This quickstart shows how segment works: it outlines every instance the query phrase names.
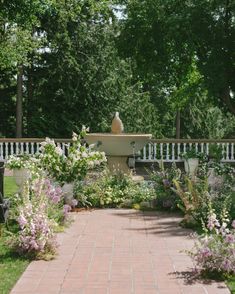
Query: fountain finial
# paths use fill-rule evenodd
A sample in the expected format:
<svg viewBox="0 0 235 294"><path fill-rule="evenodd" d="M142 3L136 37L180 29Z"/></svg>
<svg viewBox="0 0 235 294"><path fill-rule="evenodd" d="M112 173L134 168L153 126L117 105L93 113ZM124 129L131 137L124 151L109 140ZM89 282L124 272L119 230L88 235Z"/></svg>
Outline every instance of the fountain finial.
<svg viewBox="0 0 235 294"><path fill-rule="evenodd" d="M119 117L119 112L116 112L114 117L112 121L111 130L112 133L115 134L119 134L123 132L124 131L124 127L122 122L120 118Z"/></svg>

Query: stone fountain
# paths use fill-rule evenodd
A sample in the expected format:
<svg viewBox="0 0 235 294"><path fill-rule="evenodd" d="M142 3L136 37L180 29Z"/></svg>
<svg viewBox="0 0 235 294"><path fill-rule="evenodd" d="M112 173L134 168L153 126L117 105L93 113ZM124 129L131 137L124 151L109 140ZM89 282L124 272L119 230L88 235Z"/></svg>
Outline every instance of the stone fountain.
<svg viewBox="0 0 235 294"><path fill-rule="evenodd" d="M119 117L119 113L117 111L112 122L111 133L90 133L86 135L85 139L88 144L95 144L98 151L102 151L106 154L108 161L108 166L111 171L115 170L119 170L129 175L131 172L127 162L129 156L133 156L139 151L148 143L152 136L151 134L141 134L127 133L123 133L124 129L123 125Z"/></svg>

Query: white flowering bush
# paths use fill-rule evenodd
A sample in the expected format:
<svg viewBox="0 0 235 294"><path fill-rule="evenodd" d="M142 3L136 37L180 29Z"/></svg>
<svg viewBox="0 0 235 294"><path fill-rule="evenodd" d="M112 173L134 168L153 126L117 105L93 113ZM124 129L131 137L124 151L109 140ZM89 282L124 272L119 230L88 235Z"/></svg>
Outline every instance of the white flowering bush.
<svg viewBox="0 0 235 294"><path fill-rule="evenodd" d="M194 249L188 253L192 258L195 263L196 267L203 273L235 274L235 219L232 223L231 228L229 228L229 224L228 213L224 207L222 214L222 221L219 221L213 209L211 208L208 216L208 220L207 225L203 224L203 228L204 234L200 235L197 235L197 240Z"/></svg>
<svg viewBox="0 0 235 294"><path fill-rule="evenodd" d="M41 143L41 153L40 158L42 167L47 171L48 175L56 180L62 184L72 182L76 180L82 180L87 174L88 170L93 169L99 166L107 161L104 152L93 151L92 145L88 147L84 144L82 144L82 139L86 133L85 127L82 131L79 135L73 133L72 139L73 143L68 149L68 153L66 156L61 148L62 147L57 146L53 140L47 138L46 141Z"/></svg>

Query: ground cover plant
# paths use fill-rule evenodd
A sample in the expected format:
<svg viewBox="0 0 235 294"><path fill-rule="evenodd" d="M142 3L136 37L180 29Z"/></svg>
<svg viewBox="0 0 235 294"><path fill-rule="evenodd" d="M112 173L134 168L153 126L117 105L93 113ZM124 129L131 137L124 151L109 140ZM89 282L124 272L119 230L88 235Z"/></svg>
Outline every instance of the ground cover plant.
<svg viewBox="0 0 235 294"><path fill-rule="evenodd" d="M79 206L102 207L133 207L137 208L144 207L151 207L151 202L155 196L154 190L145 183L137 183L132 180L131 176L126 175L119 171L116 171L112 173L105 169L98 177L99 178L93 179L88 177L85 182L78 182L75 189L75 197L77 200Z"/></svg>

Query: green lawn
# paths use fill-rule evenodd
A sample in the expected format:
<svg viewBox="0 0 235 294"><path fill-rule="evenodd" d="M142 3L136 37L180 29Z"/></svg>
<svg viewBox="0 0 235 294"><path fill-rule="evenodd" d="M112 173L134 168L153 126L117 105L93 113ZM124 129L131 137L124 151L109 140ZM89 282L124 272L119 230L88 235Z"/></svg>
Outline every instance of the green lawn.
<svg viewBox="0 0 235 294"><path fill-rule="evenodd" d="M235 276L231 277L231 278L227 280L227 284L232 294L235 294Z"/></svg>
<svg viewBox="0 0 235 294"><path fill-rule="evenodd" d="M2 229L2 234L0 237L0 294L8 294L14 285L26 268L30 261L27 259L12 252L9 248L5 243L8 234L4 227ZM4 187L5 193L4 191L5 196L10 195L17 191L17 187L12 177L4 177ZM14 226L10 222L9 226L11 231L14 230Z"/></svg>
<svg viewBox="0 0 235 294"><path fill-rule="evenodd" d="M17 191L17 186L15 182L13 177L9 176L5 176L4 179L4 192L5 196L13 194Z"/></svg>

